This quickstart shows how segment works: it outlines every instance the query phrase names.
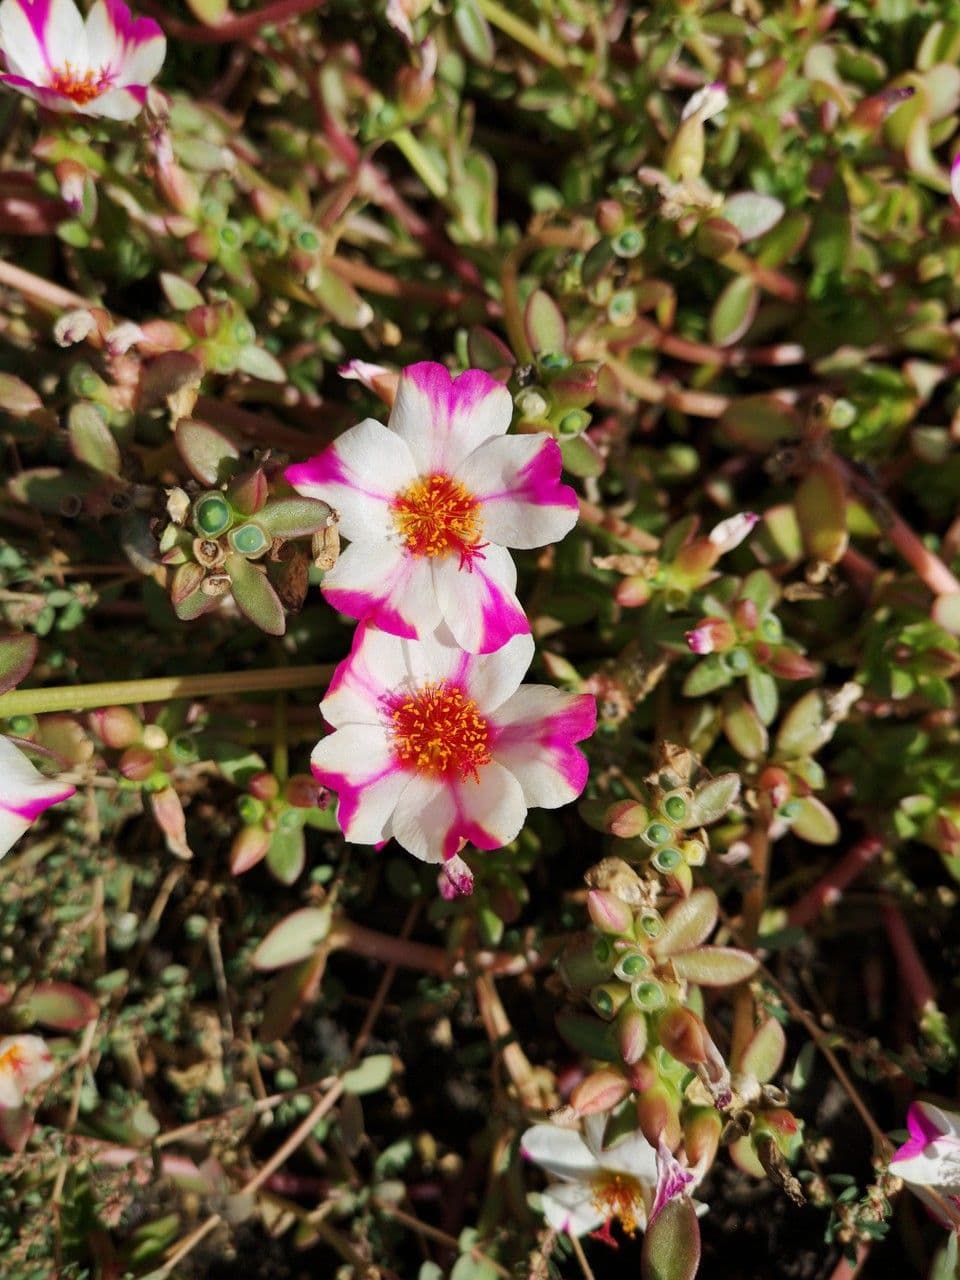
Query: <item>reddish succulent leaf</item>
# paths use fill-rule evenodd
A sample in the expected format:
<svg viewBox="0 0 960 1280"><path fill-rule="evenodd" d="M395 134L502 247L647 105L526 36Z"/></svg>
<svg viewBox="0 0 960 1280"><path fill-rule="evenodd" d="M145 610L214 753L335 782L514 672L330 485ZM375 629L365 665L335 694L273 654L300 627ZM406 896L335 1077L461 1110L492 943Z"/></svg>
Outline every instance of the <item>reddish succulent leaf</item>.
<svg viewBox="0 0 960 1280"><path fill-rule="evenodd" d="M29 1025L39 1023L58 1030L73 1031L83 1027L99 1015L100 1007L96 1000L78 987L64 982L51 981L36 984L18 993L13 1006L17 1010L18 1019Z"/></svg>

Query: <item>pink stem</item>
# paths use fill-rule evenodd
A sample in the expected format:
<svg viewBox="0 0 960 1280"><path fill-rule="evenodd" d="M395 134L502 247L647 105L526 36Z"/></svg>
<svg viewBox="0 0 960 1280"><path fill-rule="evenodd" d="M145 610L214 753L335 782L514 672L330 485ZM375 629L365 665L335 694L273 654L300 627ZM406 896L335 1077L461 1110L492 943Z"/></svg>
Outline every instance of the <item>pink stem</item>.
<svg viewBox="0 0 960 1280"><path fill-rule="evenodd" d="M304 13L323 7L323 0L278 0L253 13L240 16L234 15L211 26L202 26L185 22L167 14L163 6L153 0L144 0L139 7L157 18L168 34L180 40L202 43L221 43L245 39L255 36L260 29L267 25L278 25Z"/></svg>
<svg viewBox="0 0 960 1280"><path fill-rule="evenodd" d="M791 927L806 927L820 916L824 908L837 902L849 886L871 862L875 860L884 848L883 842L873 836L866 836L851 847L848 851L789 911L788 922Z"/></svg>
<svg viewBox="0 0 960 1280"><path fill-rule="evenodd" d="M912 937L899 905L891 898L884 897L881 906L883 922L901 977L907 989L915 1012L919 1014L936 1002L936 990Z"/></svg>

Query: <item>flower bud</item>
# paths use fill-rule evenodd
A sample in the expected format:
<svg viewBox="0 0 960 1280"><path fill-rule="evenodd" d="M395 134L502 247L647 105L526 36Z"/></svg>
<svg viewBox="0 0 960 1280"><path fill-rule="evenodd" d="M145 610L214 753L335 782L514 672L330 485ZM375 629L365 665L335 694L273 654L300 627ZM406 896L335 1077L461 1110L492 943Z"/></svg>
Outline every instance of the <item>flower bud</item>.
<svg viewBox="0 0 960 1280"><path fill-rule="evenodd" d="M754 601L749 599L742 599L735 604L734 611L734 618L738 626L748 632L756 631L759 621L759 612Z"/></svg>
<svg viewBox="0 0 960 1280"><path fill-rule="evenodd" d="M734 549L749 536L759 519L757 514L750 512L743 512L722 521L712 530L708 536L710 543L717 548L720 554L724 554Z"/></svg>
<svg viewBox="0 0 960 1280"><path fill-rule="evenodd" d="M590 889L587 894L587 907L592 922L601 932L612 935L632 934L633 914L628 905L609 891Z"/></svg>
<svg viewBox="0 0 960 1280"><path fill-rule="evenodd" d="M692 1165L700 1165L703 1170L709 1169L715 1159L723 1126L723 1120L715 1108L707 1106L690 1108L685 1113L682 1124L684 1148Z"/></svg>
<svg viewBox="0 0 960 1280"><path fill-rule="evenodd" d="M128 707L114 706L95 710L90 715L90 724L92 729L108 747L121 750L141 741L143 730L143 726L140 720Z"/></svg>
<svg viewBox="0 0 960 1280"><path fill-rule="evenodd" d="M672 1056L685 1065L692 1067L707 1061L709 1056L707 1046L709 1035L700 1018L689 1009L678 1005L665 1010L656 1020L656 1034L661 1045Z"/></svg>
<svg viewBox="0 0 960 1280"><path fill-rule="evenodd" d="M98 331L99 327L96 316L90 309L76 309L62 314L54 325L53 334L55 342L62 347L67 347L78 344Z"/></svg>
<svg viewBox="0 0 960 1280"><path fill-rule="evenodd" d="M155 753L142 746L132 746L124 752L119 761L119 771L123 777L130 781L137 782L144 782L155 772L157 765Z"/></svg>
<svg viewBox="0 0 960 1280"><path fill-rule="evenodd" d="M620 231L624 224L625 218L624 210L620 202L610 199L605 199L598 203L595 214L595 220L600 231L605 235L613 235Z"/></svg>
<svg viewBox="0 0 960 1280"><path fill-rule="evenodd" d="M288 779L284 794L288 803L297 808L316 808L319 799L321 788L312 775L304 774L295 774Z"/></svg>
<svg viewBox="0 0 960 1280"><path fill-rule="evenodd" d="M241 829L234 838L229 857L230 874L239 875L244 873L265 857L271 842L271 835L265 828L258 826L249 826Z"/></svg>
<svg viewBox="0 0 960 1280"><path fill-rule="evenodd" d="M393 405L399 381L399 373L382 366L354 358L338 368L341 378L358 381L375 394L389 406Z"/></svg>
<svg viewBox="0 0 960 1280"><path fill-rule="evenodd" d="M792 785L789 775L782 768L775 766L769 766L760 773L757 782L758 790L769 794L770 801L774 809L779 809L790 797L792 793Z"/></svg>
<svg viewBox="0 0 960 1280"><path fill-rule="evenodd" d="M661 1138L672 1150L679 1142L682 1134L679 1116L680 1100L677 1090L666 1080L659 1078L645 1091L638 1096L636 1106L639 1127L649 1142L656 1148Z"/></svg>
<svg viewBox="0 0 960 1280"><path fill-rule="evenodd" d="M606 813L605 826L610 833L620 838L629 839L641 834L649 820L649 813L644 805L633 800L624 800L611 805Z"/></svg>
<svg viewBox="0 0 960 1280"><path fill-rule="evenodd" d="M650 581L643 575L631 575L618 583L615 592L616 603L625 608L640 607L648 603L653 593Z"/></svg>
<svg viewBox="0 0 960 1280"><path fill-rule="evenodd" d="M228 491L228 499L233 508L244 515L253 515L260 511L265 504L269 495L269 487L266 475L260 466L233 480Z"/></svg>
<svg viewBox="0 0 960 1280"><path fill-rule="evenodd" d="M570 1104L579 1116L584 1116L609 1111L618 1105L630 1093L630 1084L624 1076L611 1068L602 1068L585 1077L575 1088L570 1095Z"/></svg>
<svg viewBox="0 0 960 1280"><path fill-rule="evenodd" d="M630 1065L638 1062L646 1051L648 1040L648 1027L646 1015L631 1002L623 1005L617 1016L617 1025L620 1054L625 1064Z"/></svg>
<svg viewBox="0 0 960 1280"><path fill-rule="evenodd" d="M251 795L267 804L278 797L280 790L280 784L274 774L267 772L259 772L251 777L247 783L247 789Z"/></svg>
<svg viewBox="0 0 960 1280"><path fill-rule="evenodd" d="M685 633L686 642L691 651L698 656L727 651L736 644L737 636L735 629L728 620L716 617L708 617L700 622L697 627Z"/></svg>

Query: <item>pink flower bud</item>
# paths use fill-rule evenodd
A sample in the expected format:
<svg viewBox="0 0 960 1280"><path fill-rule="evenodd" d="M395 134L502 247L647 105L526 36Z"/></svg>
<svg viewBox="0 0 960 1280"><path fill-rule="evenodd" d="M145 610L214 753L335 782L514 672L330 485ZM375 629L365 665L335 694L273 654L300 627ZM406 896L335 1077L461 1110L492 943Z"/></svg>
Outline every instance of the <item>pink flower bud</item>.
<svg viewBox="0 0 960 1280"><path fill-rule="evenodd" d="M280 789L279 780L270 772L261 772L252 776L247 783L247 789L251 795L265 803L272 801L278 797Z"/></svg>
<svg viewBox="0 0 960 1280"><path fill-rule="evenodd" d="M105 337L107 351L110 356L115 357L126 354L130 348L138 344L145 336L140 326L132 322L127 321L109 330Z"/></svg>
<svg viewBox="0 0 960 1280"><path fill-rule="evenodd" d="M734 609L734 618L737 624L744 630L750 632L756 630L759 620L759 612L754 601L749 599L743 599L738 601Z"/></svg>
<svg viewBox="0 0 960 1280"><path fill-rule="evenodd" d="M580 1117L609 1111L619 1104L630 1092L630 1085L623 1075L612 1069L602 1068L585 1077L570 1094L570 1104Z"/></svg>
<svg viewBox="0 0 960 1280"><path fill-rule="evenodd" d="M98 330L97 319L90 309L77 309L64 313L54 325L53 334L55 342L62 347L68 347L82 342Z"/></svg>
<svg viewBox="0 0 960 1280"><path fill-rule="evenodd" d="M123 777L130 781L142 782L150 778L157 768L156 754L143 746L133 746L124 752L119 761L119 770Z"/></svg>
<svg viewBox="0 0 960 1280"><path fill-rule="evenodd" d="M720 522L708 535L710 542L723 554L732 550L739 545L751 532L759 520L759 516L751 512L744 512L728 518Z"/></svg>
<svg viewBox="0 0 960 1280"><path fill-rule="evenodd" d="M468 896L472 894L474 885L473 874L466 862L457 854L445 861L438 879L438 889L444 899L449 901L461 896Z"/></svg>
<svg viewBox="0 0 960 1280"><path fill-rule="evenodd" d="M784 645L773 650L767 662L768 671L781 678L791 680L800 680L810 678L816 675L820 669L818 664Z"/></svg>
<svg viewBox="0 0 960 1280"><path fill-rule="evenodd" d="M727 619L714 617L708 617L699 623L697 627L685 633L685 639L691 651L700 657L716 652L723 652L733 647L737 640L736 630Z"/></svg>
<svg viewBox="0 0 960 1280"><path fill-rule="evenodd" d="M320 786L311 775L301 774L295 774L290 777L285 788L285 798L290 805L299 808L313 808L317 806L321 790Z"/></svg>
<svg viewBox="0 0 960 1280"><path fill-rule="evenodd" d="M399 381L399 373L377 364L354 359L339 367L338 371L344 379L358 381L387 404L392 406Z"/></svg>
<svg viewBox="0 0 960 1280"><path fill-rule="evenodd" d="M116 706L98 709L90 714L90 724L92 729L108 747L122 750L140 742L143 732L142 721L126 706Z"/></svg>
<svg viewBox="0 0 960 1280"><path fill-rule="evenodd" d="M632 575L622 580L616 587L615 596L616 602L625 608L641 607L648 602L652 594L651 582L642 575Z"/></svg>
<svg viewBox="0 0 960 1280"><path fill-rule="evenodd" d="M614 935L632 934L633 913L627 904L610 892L592 888L587 894L587 906L590 917L595 926L603 933Z"/></svg>
<svg viewBox="0 0 960 1280"><path fill-rule="evenodd" d="M683 1121L683 1136L684 1148L692 1165L699 1165L703 1172L712 1165L718 1149L720 1136L723 1126L722 1118L714 1107L701 1106L690 1109L685 1113Z"/></svg>
<svg viewBox="0 0 960 1280"><path fill-rule="evenodd" d="M648 1040L648 1027L646 1015L630 1001L620 1009L617 1021L620 1053L625 1063L631 1065L639 1061L646 1051Z"/></svg>

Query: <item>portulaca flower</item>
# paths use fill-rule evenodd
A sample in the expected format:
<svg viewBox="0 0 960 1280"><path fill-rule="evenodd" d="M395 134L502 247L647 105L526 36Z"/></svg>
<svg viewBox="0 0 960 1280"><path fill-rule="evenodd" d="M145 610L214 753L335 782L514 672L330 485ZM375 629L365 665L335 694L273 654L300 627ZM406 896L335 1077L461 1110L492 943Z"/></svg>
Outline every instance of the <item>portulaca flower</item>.
<svg viewBox="0 0 960 1280"><path fill-rule="evenodd" d="M423 641L405 640L368 626L358 626L351 654L338 666L320 710L333 731L316 746L311 762L317 780L338 794L338 819L347 840L375 845L392 838L419 859L447 864L453 890L469 892L469 871L457 854L464 840L482 849L500 848L518 835L530 806L555 808L577 798L586 783L588 762L574 744L592 734L597 714L592 696L567 694L550 686L520 685L534 652L530 635L515 636L495 653L474 656L456 647L445 628Z"/></svg>
<svg viewBox="0 0 960 1280"><path fill-rule="evenodd" d="M697 1174L683 1167L662 1140L656 1151L639 1131L610 1147L602 1146L607 1114L594 1114L585 1118L582 1132L550 1124L534 1125L521 1138L521 1153L541 1166L553 1180L542 1193L543 1212L550 1227L578 1237L601 1228L608 1239L611 1225L617 1221L628 1236L645 1230L668 1201L687 1194L698 1180Z"/></svg>
<svg viewBox="0 0 960 1280"><path fill-rule="evenodd" d="M512 398L504 386L482 371L470 369L454 380L442 365L423 361L403 370L387 428L371 418L348 430L320 455L287 469L286 478L303 495L322 498L340 512L340 532L352 542L324 578L322 590L329 603L342 612L400 637L424 639L445 621L459 646L471 653L492 653L515 635L529 632L529 622L515 594L516 568L506 547L531 548L560 540L576 523L578 507L575 491L559 483L561 459L558 443L546 434L506 436L512 413Z"/></svg>
<svg viewBox="0 0 960 1280"><path fill-rule="evenodd" d="M27 1094L38 1085L52 1076L55 1070L53 1060L45 1042L40 1036L23 1034L0 1039L0 1111L22 1107Z"/></svg>
<svg viewBox="0 0 960 1280"><path fill-rule="evenodd" d="M0 7L0 50L6 65L6 74L0 74L0 81L53 110L121 120L134 119L144 104L148 87L159 72L165 56L166 42L160 26L150 18L134 19L122 0L95 0L85 22L73 0L2 0Z"/></svg>
<svg viewBox="0 0 960 1280"><path fill-rule="evenodd" d="M956 1229L960 1223L960 1116L925 1102L913 1102L908 1110L907 1123L910 1138L895 1153L890 1162L890 1172L903 1179L941 1222Z"/></svg>
<svg viewBox="0 0 960 1280"><path fill-rule="evenodd" d="M45 809L72 796L75 791L74 787L43 776L8 738L0 735L0 857L2 857Z"/></svg>

